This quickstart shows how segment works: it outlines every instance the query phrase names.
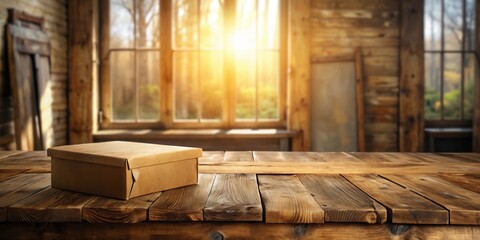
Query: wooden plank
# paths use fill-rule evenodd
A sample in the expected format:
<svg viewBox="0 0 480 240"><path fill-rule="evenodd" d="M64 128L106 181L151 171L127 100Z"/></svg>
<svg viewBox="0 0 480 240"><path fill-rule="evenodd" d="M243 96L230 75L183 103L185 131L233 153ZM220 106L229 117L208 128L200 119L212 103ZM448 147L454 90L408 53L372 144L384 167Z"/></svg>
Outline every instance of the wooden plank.
<svg viewBox="0 0 480 240"><path fill-rule="evenodd" d="M318 158L317 154L314 152L280 152L260 151L254 151L253 154L254 161L261 162L311 162L319 161Z"/></svg>
<svg viewBox="0 0 480 240"><path fill-rule="evenodd" d="M14 155L25 152L23 151L0 151L0 159L1 159ZM1 169L1 165L0 167Z"/></svg>
<svg viewBox="0 0 480 240"><path fill-rule="evenodd" d="M348 180L364 192L387 208L388 212L388 221L392 223L403 224L448 224L449 220L449 214L446 209L419 195L392 182L380 177L377 175L369 174L371 175L342 175Z"/></svg>
<svg viewBox="0 0 480 240"><path fill-rule="evenodd" d="M262 221L262 207L258 189L256 176L253 174L217 174L212 188L204 209L204 221Z"/></svg>
<svg viewBox="0 0 480 240"><path fill-rule="evenodd" d="M82 207L95 197L84 194L59 190L50 188L47 188L8 207L8 221L13 222L81 222L82 218Z"/></svg>
<svg viewBox="0 0 480 240"><path fill-rule="evenodd" d="M102 197L96 197L90 201L87 205L84 206L82 214L82 220L91 223L136 223L146 221L148 209L153 202L159 197L161 193L155 193L130 199L126 201Z"/></svg>
<svg viewBox="0 0 480 240"><path fill-rule="evenodd" d="M442 225L408 225L386 224L377 225L359 224L342 224L338 223L332 224L269 224L247 223L215 223L211 222L193 223L151 222L150 223L128 224L100 224L78 223L53 223L38 226L24 223L8 223L0 224L0 231L5 239L36 239L48 236L74 236L80 239L89 239L94 237L100 239L230 239L367 239L372 240L417 239L444 239L453 238L459 240L476 240L480 234L480 226Z"/></svg>
<svg viewBox="0 0 480 240"><path fill-rule="evenodd" d="M21 169L25 170L36 169L44 169L48 172L51 166L50 157L47 156L45 151L28 151L30 152L25 152L9 156L0 160L0 169L16 169L21 170Z"/></svg>
<svg viewBox="0 0 480 240"><path fill-rule="evenodd" d="M355 74L356 96L356 108L357 130L357 149L360 153L365 151L365 130L364 125L365 116L364 88L364 80L363 61L362 57L361 48L357 47L355 50Z"/></svg>
<svg viewBox="0 0 480 240"><path fill-rule="evenodd" d="M225 151L225 156L224 161L230 162L234 161L235 162L241 161L245 162L254 161L254 157L252 152L250 151L227 151L226 153Z"/></svg>
<svg viewBox="0 0 480 240"><path fill-rule="evenodd" d="M402 176L398 175L381 175L398 184L408 188L437 203L449 210L450 216L450 224L471 224L478 225L480 221L480 194L459 187L432 175L406 175Z"/></svg>
<svg viewBox="0 0 480 240"><path fill-rule="evenodd" d="M6 221L7 217L7 207L49 186L50 184L50 174L21 174L5 181L0 182L0 222Z"/></svg>
<svg viewBox="0 0 480 240"><path fill-rule="evenodd" d="M93 58L92 53L93 45L92 47L93 15L93 10L94 0L73 0L68 3L69 29L68 33L69 39L69 95L69 144L92 142L93 138L92 133L92 101L93 91L92 60Z"/></svg>
<svg viewBox="0 0 480 240"><path fill-rule="evenodd" d="M435 176L439 176L438 177L461 187L480 194L480 174L474 174L476 173L468 174L464 174L458 173L460 174L439 174Z"/></svg>
<svg viewBox="0 0 480 240"><path fill-rule="evenodd" d="M469 162L472 161L476 162L480 162L480 154L478 153L436 153L442 156L448 156L448 157L457 159L461 160L465 160Z"/></svg>
<svg viewBox="0 0 480 240"><path fill-rule="evenodd" d="M265 219L265 223L324 223L324 211L305 188L296 176L292 175L279 175L277 176L263 175L258 176L259 187L264 205Z"/></svg>
<svg viewBox="0 0 480 240"><path fill-rule="evenodd" d="M0 182L11 178L16 175L21 173L25 171L24 170L10 169L0 169Z"/></svg>
<svg viewBox="0 0 480 240"><path fill-rule="evenodd" d="M339 175L300 175L299 178L303 184L325 211L325 222L350 222L375 223L385 223L387 219L387 212L385 208Z"/></svg>
<svg viewBox="0 0 480 240"><path fill-rule="evenodd" d="M433 166L430 164L395 162L390 163L384 162L373 162L369 163L359 162L219 162L211 163L208 162L199 164L199 173L235 173L278 174L369 174L373 173L380 174L397 174L400 172L404 174L432 173L434 174L439 172L446 173L476 173L480 172L480 165L475 163L466 163L462 164L454 163L444 163Z"/></svg>
<svg viewBox="0 0 480 240"><path fill-rule="evenodd" d="M296 1L289 1L289 23L288 34L289 38L288 45L288 70L287 88L288 90L287 115L289 116L287 120L287 128L290 130L296 130L301 133L292 139L292 151L307 151L311 149L310 130L310 49L310 44L311 40L309 31L310 27L310 0L298 0Z"/></svg>
<svg viewBox="0 0 480 240"><path fill-rule="evenodd" d="M423 132L424 118L423 114L424 98L424 41L423 36L424 26L423 22L424 0L403 0L400 5L401 15L400 62L400 117L399 121L400 125L400 139L399 143L401 152L418 152L423 150Z"/></svg>
<svg viewBox="0 0 480 240"><path fill-rule="evenodd" d="M390 156L386 153L375 153L371 152L367 153L349 152L351 153L347 153L363 162L371 163L376 162L398 162L396 158Z"/></svg>
<svg viewBox="0 0 480 240"><path fill-rule="evenodd" d="M225 152L221 151L203 151L202 153L202 157L198 158L198 161L201 162L219 162L223 161Z"/></svg>
<svg viewBox="0 0 480 240"><path fill-rule="evenodd" d="M199 184L170 190L163 192L160 196L149 208L148 215L150 221L203 221L203 210L214 181L215 175L211 174L199 174L198 183Z"/></svg>

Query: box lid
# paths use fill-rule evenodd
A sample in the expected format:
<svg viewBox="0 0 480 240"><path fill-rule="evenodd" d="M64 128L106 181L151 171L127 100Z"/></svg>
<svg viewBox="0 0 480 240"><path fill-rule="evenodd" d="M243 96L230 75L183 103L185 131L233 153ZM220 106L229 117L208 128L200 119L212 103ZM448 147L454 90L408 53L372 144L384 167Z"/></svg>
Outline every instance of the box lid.
<svg viewBox="0 0 480 240"><path fill-rule="evenodd" d="M110 141L112 142L89 143L83 144L59 146L47 149L47 155L52 157L70 160L80 161L122 167L127 163L130 169L171 162L188 159L197 158L202 155L202 148L195 148L174 146L133 142L119 141Z"/></svg>

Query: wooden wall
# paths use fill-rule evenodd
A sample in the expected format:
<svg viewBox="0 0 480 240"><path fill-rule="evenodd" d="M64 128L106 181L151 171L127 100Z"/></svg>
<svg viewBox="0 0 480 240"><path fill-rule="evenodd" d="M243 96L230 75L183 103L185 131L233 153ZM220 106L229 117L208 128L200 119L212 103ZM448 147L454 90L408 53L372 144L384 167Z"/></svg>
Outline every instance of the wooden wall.
<svg viewBox="0 0 480 240"><path fill-rule="evenodd" d="M312 62L324 58L331 58L347 56L353 56L355 47L361 47L364 65L365 93L365 123L366 151L398 151L398 139L399 99L398 95L399 83L399 18L399 0L313 0L310 6L310 34L311 38L310 49L310 58Z"/></svg>
<svg viewBox="0 0 480 240"><path fill-rule="evenodd" d="M1 52L0 65L0 149L12 149L16 147L10 134L13 134L13 124L11 103L9 97L11 90L9 89L8 80L5 75L5 46L6 48L4 27L7 21L7 8L13 8L23 11L29 14L45 18L45 29L51 40L52 51L51 66L51 74L52 88L54 100L53 104L54 128L55 145L59 145L66 144L67 136L67 76L68 72L67 57L67 0L0 0L0 48Z"/></svg>

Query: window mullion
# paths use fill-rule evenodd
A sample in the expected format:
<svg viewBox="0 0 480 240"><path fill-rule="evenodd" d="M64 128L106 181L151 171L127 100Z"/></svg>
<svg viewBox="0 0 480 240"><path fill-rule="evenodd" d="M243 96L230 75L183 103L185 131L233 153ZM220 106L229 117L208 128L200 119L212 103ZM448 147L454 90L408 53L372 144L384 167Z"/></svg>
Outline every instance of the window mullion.
<svg viewBox="0 0 480 240"><path fill-rule="evenodd" d="M160 39L160 55L161 53L160 62L160 73L161 77L160 82L160 96L161 120L164 124L166 128L170 128L172 124L173 120L173 91L172 80L173 64L172 43L171 45L172 39L172 4L171 6L173 0L161 0L160 3L160 30L159 28L161 34Z"/></svg>
<svg viewBox="0 0 480 240"><path fill-rule="evenodd" d="M444 60L445 56L444 49L445 51L444 31L444 21L445 9L444 11L445 0L442 0L441 3L441 50L442 52L440 58L440 73L441 71L440 78L441 76L440 85L440 101L441 105L440 110L440 118L443 122L444 118Z"/></svg>
<svg viewBox="0 0 480 240"><path fill-rule="evenodd" d="M236 103L235 72L235 61L233 49L234 49L232 36L235 26L235 8L236 0L225 0L224 5L224 27L223 25L224 33L224 90L225 90L223 98L223 118L227 127L233 127L235 124Z"/></svg>
<svg viewBox="0 0 480 240"><path fill-rule="evenodd" d="M461 104L461 113L460 111L461 120L464 120L464 91L465 73L464 69L465 65L465 48L466 34L465 36L466 30L466 0L463 0L462 3L462 38L461 67L461 100L460 98Z"/></svg>

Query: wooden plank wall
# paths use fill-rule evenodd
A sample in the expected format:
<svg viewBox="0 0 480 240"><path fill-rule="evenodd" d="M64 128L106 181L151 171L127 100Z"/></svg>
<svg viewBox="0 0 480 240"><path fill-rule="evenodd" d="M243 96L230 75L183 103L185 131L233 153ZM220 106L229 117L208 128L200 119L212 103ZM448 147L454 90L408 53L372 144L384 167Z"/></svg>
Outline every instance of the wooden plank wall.
<svg viewBox="0 0 480 240"><path fill-rule="evenodd" d="M399 0L316 0L311 2L310 15L310 34L311 38L310 49L310 59L313 61L324 58L332 58L346 56L354 56L355 47L361 47L364 65L363 65L365 84L364 94L365 108L365 127L366 151L395 151L399 150L398 139L399 97L398 99L399 81Z"/></svg>
<svg viewBox="0 0 480 240"><path fill-rule="evenodd" d="M18 0L14 1L0 1L0 81L0 149L11 149L15 148L14 140L8 136L13 133L13 123L12 108L10 100L10 95L11 91L8 83L9 79L5 75L5 64L4 57L6 45L4 27L8 17L7 8L13 8L26 12L29 14L45 18L45 29L50 39L52 48L51 69L51 74L53 97L53 107L54 144L59 145L66 144L67 128L67 72L68 74L67 59L67 0Z"/></svg>

